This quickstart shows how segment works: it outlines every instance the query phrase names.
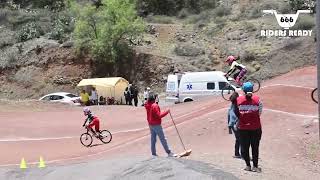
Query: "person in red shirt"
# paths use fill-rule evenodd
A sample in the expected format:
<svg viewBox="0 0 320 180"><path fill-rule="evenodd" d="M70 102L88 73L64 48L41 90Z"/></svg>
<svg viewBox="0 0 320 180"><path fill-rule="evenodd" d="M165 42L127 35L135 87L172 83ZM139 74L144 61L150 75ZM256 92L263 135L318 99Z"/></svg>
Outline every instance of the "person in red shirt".
<svg viewBox="0 0 320 180"><path fill-rule="evenodd" d="M155 102L156 98L154 93L150 91L148 98L147 103L146 101L145 107L147 115L147 120L149 125L151 137L151 152L153 156L157 156L156 149L156 144L157 136L158 136L162 145L164 149L168 155L168 157L176 157L177 155L172 152L169 148L161 125L162 121L162 118L166 116L170 111L171 110L167 110L163 112L160 111L160 109L159 105Z"/></svg>
<svg viewBox="0 0 320 180"><path fill-rule="evenodd" d="M260 116L262 112L262 104L258 96L252 94L253 90L253 83L247 82L243 84L242 88L245 94L244 96L238 96L237 100L239 119L239 129L241 148L241 155L244 159L246 163L246 167L244 170L257 172L261 172L261 168L258 167L259 151L259 146L261 138L262 132L261 127ZM252 150L253 168L251 168L249 152L250 146Z"/></svg>
<svg viewBox="0 0 320 180"><path fill-rule="evenodd" d="M99 118L93 115L91 111L88 107L85 107L83 110L85 116L87 116L87 117L83 125L84 126L90 130L96 137L99 137L100 135L100 122ZM95 131L91 128L95 127ZM87 126L86 123L89 122L89 123Z"/></svg>

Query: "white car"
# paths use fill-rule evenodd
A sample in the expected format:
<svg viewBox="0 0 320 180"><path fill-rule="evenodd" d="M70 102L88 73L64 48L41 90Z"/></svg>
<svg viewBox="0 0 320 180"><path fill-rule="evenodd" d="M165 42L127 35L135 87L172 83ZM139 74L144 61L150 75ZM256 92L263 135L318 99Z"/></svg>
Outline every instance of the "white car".
<svg viewBox="0 0 320 180"><path fill-rule="evenodd" d="M40 99L38 100L43 101L58 102L71 104L74 105L80 105L80 97L71 93L63 92L56 92L58 93L54 93L46 95L40 98Z"/></svg>

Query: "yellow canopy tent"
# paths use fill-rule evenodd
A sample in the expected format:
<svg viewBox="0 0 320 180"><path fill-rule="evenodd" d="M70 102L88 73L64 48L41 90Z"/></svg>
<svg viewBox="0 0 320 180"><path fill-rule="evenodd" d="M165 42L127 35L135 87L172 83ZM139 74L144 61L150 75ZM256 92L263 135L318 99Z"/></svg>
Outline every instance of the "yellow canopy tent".
<svg viewBox="0 0 320 180"><path fill-rule="evenodd" d="M113 77L109 78L101 78L85 79L81 80L79 84L76 86L80 87L87 86L92 86L96 87L97 92L99 97L102 96L107 98L108 97L114 97L116 101L117 99L120 103L122 99L122 103L123 102L125 101L124 94L125 88L128 87L129 82L125 79L121 77Z"/></svg>

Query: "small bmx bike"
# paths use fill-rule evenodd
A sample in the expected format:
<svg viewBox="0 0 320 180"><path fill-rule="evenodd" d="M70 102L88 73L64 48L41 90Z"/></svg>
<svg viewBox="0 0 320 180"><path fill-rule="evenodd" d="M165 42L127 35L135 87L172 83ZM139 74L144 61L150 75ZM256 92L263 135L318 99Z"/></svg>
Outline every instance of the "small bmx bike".
<svg viewBox="0 0 320 180"><path fill-rule="evenodd" d="M316 87L311 93L311 97L314 102L317 103L318 103L318 90Z"/></svg>
<svg viewBox="0 0 320 180"><path fill-rule="evenodd" d="M230 96L237 90L234 88L242 88L236 82L234 78L228 77L227 78L227 79L229 83L225 85L226 86L222 88L221 94L224 99L228 101L230 101ZM253 93L258 92L260 89L260 84L259 80L258 80L254 78L247 78L245 75L241 80L242 84L246 82L250 82L254 85L253 88Z"/></svg>
<svg viewBox="0 0 320 180"><path fill-rule="evenodd" d="M101 130L99 134L97 135L94 134L93 130L86 128L87 130L88 131L82 134L81 133L80 140L81 144L87 147L90 147L93 141L93 137L95 137L105 144L110 143L112 139L112 134L107 130Z"/></svg>

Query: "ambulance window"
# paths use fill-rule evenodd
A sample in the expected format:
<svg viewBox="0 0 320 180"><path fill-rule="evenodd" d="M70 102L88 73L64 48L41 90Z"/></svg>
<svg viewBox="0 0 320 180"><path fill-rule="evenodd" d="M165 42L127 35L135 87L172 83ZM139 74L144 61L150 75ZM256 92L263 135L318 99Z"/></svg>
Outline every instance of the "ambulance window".
<svg viewBox="0 0 320 180"><path fill-rule="evenodd" d="M176 90L175 89L175 83L173 82L168 82L168 85L167 90L172 91Z"/></svg>
<svg viewBox="0 0 320 180"><path fill-rule="evenodd" d="M210 90L214 90L215 88L215 83L213 82L209 83L207 83L207 89Z"/></svg>
<svg viewBox="0 0 320 180"><path fill-rule="evenodd" d="M219 90L225 89L223 88L228 84L225 82L219 82Z"/></svg>

